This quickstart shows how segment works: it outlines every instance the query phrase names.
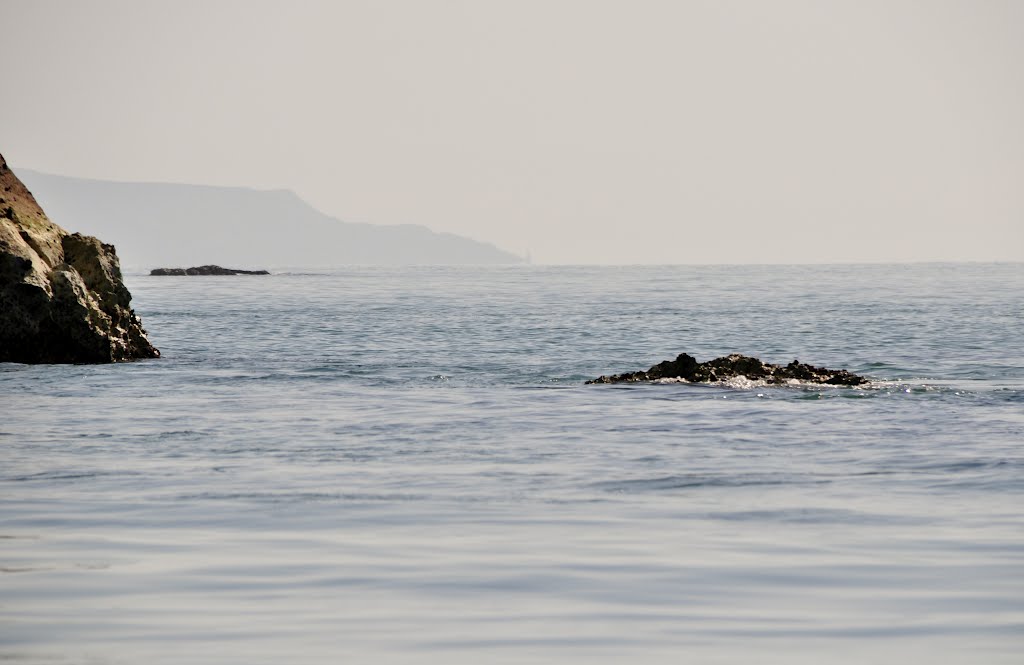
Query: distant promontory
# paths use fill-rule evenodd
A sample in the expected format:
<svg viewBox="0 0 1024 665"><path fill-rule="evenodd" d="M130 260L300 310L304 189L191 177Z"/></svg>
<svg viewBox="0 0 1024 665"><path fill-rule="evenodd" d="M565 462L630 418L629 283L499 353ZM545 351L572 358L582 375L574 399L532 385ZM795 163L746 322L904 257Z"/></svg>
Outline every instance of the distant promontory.
<svg viewBox="0 0 1024 665"><path fill-rule="evenodd" d="M25 169L18 173L54 219L74 219L76 228L115 243L125 259L125 270L148 272L153 266L195 266L210 264L266 267L270 269L328 269L349 265L491 265L524 263L524 259L490 244L454 234L437 232L418 224L387 225L345 221L320 212L292 191L182 184L102 181L46 174Z"/></svg>

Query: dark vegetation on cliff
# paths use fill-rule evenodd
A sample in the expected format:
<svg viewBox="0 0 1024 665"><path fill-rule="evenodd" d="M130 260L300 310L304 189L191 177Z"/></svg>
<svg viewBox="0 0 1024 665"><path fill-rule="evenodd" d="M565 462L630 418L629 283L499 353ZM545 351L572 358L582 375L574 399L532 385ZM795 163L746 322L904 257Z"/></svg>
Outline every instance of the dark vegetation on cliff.
<svg viewBox="0 0 1024 665"><path fill-rule="evenodd" d="M114 247L93 237L68 232L48 219L32 195L0 156L0 362L43 363L99 363L159 356L159 351L150 344L138 318L130 306L130 294L123 283L118 259Z"/></svg>

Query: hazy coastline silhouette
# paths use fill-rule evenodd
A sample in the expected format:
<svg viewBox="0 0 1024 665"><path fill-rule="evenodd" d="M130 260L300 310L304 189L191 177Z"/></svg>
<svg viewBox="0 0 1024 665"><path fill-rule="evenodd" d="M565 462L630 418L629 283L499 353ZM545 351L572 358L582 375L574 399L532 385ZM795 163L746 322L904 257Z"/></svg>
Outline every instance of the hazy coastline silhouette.
<svg viewBox="0 0 1024 665"><path fill-rule="evenodd" d="M213 264L279 267L327 267L356 264L395 265L429 264L478 265L522 263L524 259L490 244L412 224L391 225L345 222L318 211L291 191L183 184L118 182L70 177L17 168L16 172L50 214L74 228L105 239L116 246L126 269L136 271L161 266Z"/></svg>

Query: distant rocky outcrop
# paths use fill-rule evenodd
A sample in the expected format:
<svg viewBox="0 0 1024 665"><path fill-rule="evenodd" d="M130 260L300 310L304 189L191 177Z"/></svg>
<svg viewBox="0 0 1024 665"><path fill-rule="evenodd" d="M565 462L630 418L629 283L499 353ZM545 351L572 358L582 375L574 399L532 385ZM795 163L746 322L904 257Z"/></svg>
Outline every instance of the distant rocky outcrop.
<svg viewBox="0 0 1024 665"><path fill-rule="evenodd" d="M867 379L845 370L834 370L801 363L795 360L787 365L766 364L756 358L737 354L721 357L699 364L693 356L683 353L674 360L663 361L647 370L602 377L585 382L589 384L628 383L671 379L708 383L720 382L742 376L752 380L762 380L769 384L785 384L791 382L852 386L868 383Z"/></svg>
<svg viewBox="0 0 1024 665"><path fill-rule="evenodd" d="M30 192L10 169L0 154L0 362L43 363L101 363L159 356L159 351L150 344L138 318L130 306L130 293L124 285L114 247L93 237L69 232L49 220Z"/></svg>
<svg viewBox="0 0 1024 665"><path fill-rule="evenodd" d="M269 275L270 273L266 270L257 270L253 271L247 270L225 268L217 265L206 265L202 266L185 268L158 268L151 270L150 276L211 276L234 275Z"/></svg>

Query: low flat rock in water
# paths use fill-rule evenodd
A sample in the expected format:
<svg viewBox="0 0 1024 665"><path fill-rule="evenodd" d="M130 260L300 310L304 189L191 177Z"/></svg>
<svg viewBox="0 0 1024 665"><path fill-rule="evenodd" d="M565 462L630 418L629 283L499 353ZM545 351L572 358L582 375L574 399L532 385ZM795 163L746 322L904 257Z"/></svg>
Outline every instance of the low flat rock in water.
<svg viewBox="0 0 1024 665"><path fill-rule="evenodd" d="M699 364L692 356L682 353L674 360L663 361L647 370L602 377L585 382L588 384L631 383L670 379L684 380L688 382L713 383L725 381L742 376L753 381L762 380L769 384L785 384L793 381L805 383L852 386L868 383L867 379L843 369L833 370L793 361L787 365L767 364L756 358L737 354L732 354Z"/></svg>
<svg viewBox="0 0 1024 665"><path fill-rule="evenodd" d="M158 268L151 270L150 276L195 276L250 275L269 275L270 273L265 270L257 270L253 271L247 270L225 268L217 265L205 265L203 266L184 268Z"/></svg>

